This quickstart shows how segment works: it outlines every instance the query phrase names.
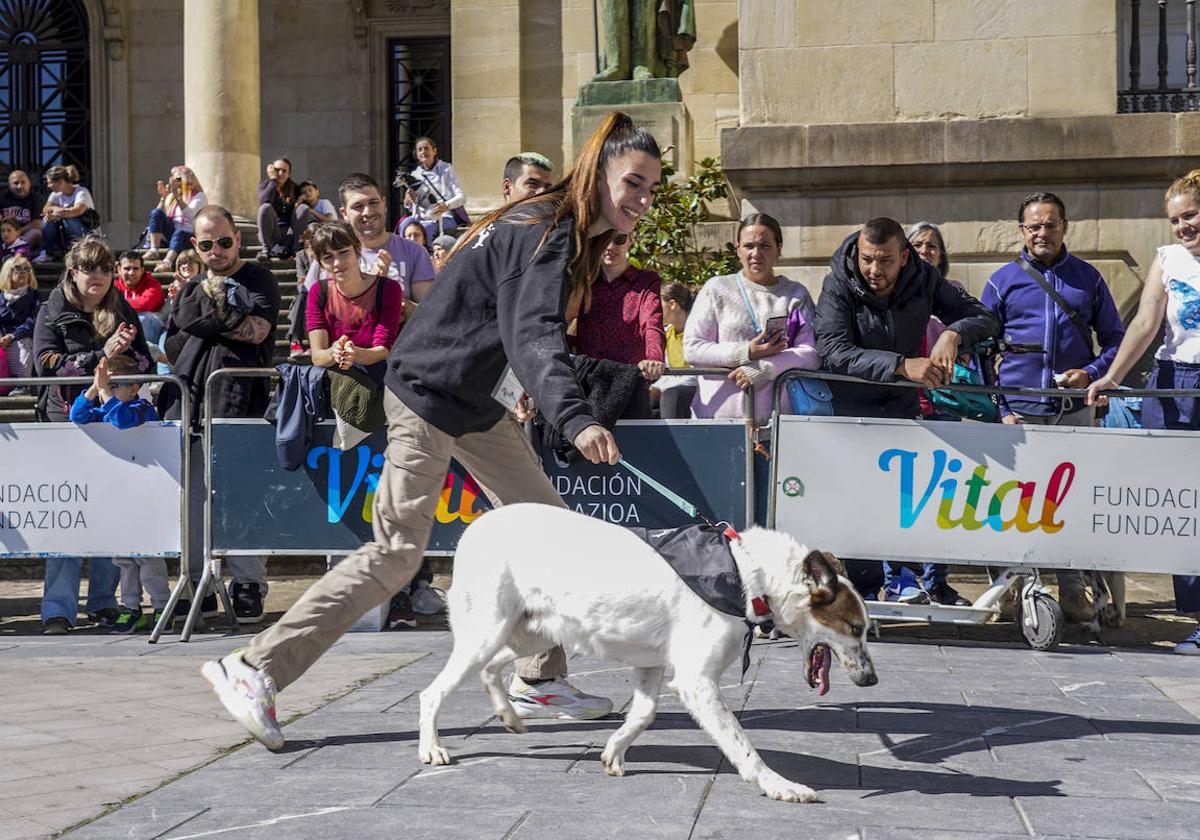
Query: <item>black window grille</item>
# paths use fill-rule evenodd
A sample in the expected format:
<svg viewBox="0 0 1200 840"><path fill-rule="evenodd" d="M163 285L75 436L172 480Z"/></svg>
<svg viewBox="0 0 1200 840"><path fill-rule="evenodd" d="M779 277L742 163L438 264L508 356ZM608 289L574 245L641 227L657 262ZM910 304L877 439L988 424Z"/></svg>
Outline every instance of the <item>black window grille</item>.
<svg viewBox="0 0 1200 840"><path fill-rule="evenodd" d="M436 144L441 159L451 159L451 105L450 38L407 38L389 41L390 68L389 77L390 103L388 139L389 145L389 168L394 180L398 172L410 172L416 165L413 150L417 137L430 136ZM393 184L389 192L389 208L392 224L402 216L404 191Z"/></svg>
<svg viewBox="0 0 1200 840"><path fill-rule="evenodd" d="M85 184L91 184L90 85L87 15L81 0L0 0L0 171L18 168L29 171L36 184L43 171L53 165L75 165Z"/></svg>

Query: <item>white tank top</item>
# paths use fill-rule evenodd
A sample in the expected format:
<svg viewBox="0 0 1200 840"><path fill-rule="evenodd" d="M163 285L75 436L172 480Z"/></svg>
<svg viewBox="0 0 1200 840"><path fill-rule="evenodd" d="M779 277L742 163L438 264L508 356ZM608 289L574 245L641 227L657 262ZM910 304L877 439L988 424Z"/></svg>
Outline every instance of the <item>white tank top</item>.
<svg viewBox="0 0 1200 840"><path fill-rule="evenodd" d="M1157 252L1163 272L1163 281L1168 297L1166 309L1166 331L1164 343L1155 354L1156 359L1195 364L1200 363L1200 260L1190 254L1182 244L1159 247Z"/></svg>

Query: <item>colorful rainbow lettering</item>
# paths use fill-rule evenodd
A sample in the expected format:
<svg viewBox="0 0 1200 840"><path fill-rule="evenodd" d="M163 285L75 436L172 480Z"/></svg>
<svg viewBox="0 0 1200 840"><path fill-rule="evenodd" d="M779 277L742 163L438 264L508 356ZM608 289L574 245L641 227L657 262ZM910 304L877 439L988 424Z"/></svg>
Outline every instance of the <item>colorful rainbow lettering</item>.
<svg viewBox="0 0 1200 840"><path fill-rule="evenodd" d="M1031 522L1038 482L1011 480L1002 482L992 490L986 505L987 515L980 520L978 513L984 506L984 490L993 484L987 478L987 466L976 465L968 479L960 484L967 489L960 514L954 515L960 481L952 476L963 471L963 461L942 449L933 449L930 476L918 500L914 491L918 452L900 449L888 449L879 455L878 464L882 471L891 473L893 463L899 463L899 525L906 529L913 527L938 487L942 490L936 520L937 527L947 530L958 528L973 532L987 526L1000 533L1015 526L1019 532L1026 533L1040 529L1049 534L1058 533L1066 524L1055 517L1070 488L1076 473L1075 464L1066 461L1059 463L1052 472L1045 486L1039 519ZM1007 506L1009 516L1005 517L1007 499L1014 490L1018 492L1017 504Z"/></svg>

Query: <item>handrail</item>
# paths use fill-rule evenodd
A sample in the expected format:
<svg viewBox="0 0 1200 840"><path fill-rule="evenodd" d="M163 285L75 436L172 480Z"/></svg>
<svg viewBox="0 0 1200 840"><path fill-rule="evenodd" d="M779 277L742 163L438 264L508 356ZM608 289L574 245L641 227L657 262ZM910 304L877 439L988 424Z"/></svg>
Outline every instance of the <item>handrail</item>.
<svg viewBox="0 0 1200 840"><path fill-rule="evenodd" d="M188 419L191 413L191 397L186 381L175 375L145 374L111 376L109 381L115 384L129 384L161 382L175 385L181 393L181 434L180 555L180 568L179 579L148 640L152 644L156 643L165 628L173 619L175 607L191 582L188 576L190 531L189 500L191 470ZM43 376L39 377L0 377L0 385L91 385L95 377L77 376ZM197 606L200 599L193 599L193 609Z"/></svg>
<svg viewBox="0 0 1200 840"><path fill-rule="evenodd" d="M801 378L850 383L882 387L928 390L927 385L902 379L889 382L879 382L822 370L801 370L793 369L780 374L773 382L772 408L770 424L772 440L778 440L782 392L788 380ZM950 390L989 395L1081 398L1087 395L1087 389L1056 388L1052 389L958 383L948 383L937 390ZM1105 397L1152 397L1157 398L1200 397L1200 389L1126 389L1122 388L1100 392ZM769 476L767 526L775 528L776 504L776 488L778 480L778 459L772 457Z"/></svg>

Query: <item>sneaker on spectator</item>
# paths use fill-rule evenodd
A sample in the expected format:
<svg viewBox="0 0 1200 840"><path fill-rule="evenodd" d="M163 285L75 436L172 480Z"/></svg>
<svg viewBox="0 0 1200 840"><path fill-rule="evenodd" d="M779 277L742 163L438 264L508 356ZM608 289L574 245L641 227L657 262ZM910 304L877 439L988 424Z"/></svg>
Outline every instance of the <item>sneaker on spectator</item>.
<svg viewBox="0 0 1200 840"><path fill-rule="evenodd" d="M71 628L70 622L65 617L52 617L43 622L42 631L43 635L63 635L68 633Z"/></svg>
<svg viewBox="0 0 1200 840"><path fill-rule="evenodd" d="M421 580L414 585L411 592L411 599L413 610L417 613L423 615L434 615L446 612L446 602L427 581Z"/></svg>
<svg viewBox="0 0 1200 840"><path fill-rule="evenodd" d="M920 604L929 604L930 596L920 585L919 581L911 570L907 566L902 566L885 588L885 600L889 602Z"/></svg>
<svg viewBox="0 0 1200 840"><path fill-rule="evenodd" d="M111 634L129 634L137 632L153 625L148 625L141 609L133 609L123 608L112 626Z"/></svg>
<svg viewBox="0 0 1200 840"><path fill-rule="evenodd" d="M113 626L119 616L119 611L115 608L104 608L88 614L89 619L98 626L104 627Z"/></svg>
<svg viewBox="0 0 1200 840"><path fill-rule="evenodd" d="M293 340L290 344L289 354L289 358L295 359L303 355L305 351L303 345L298 341Z"/></svg>
<svg viewBox="0 0 1200 840"><path fill-rule="evenodd" d="M603 717L611 712L613 703L607 698L589 695L570 685L565 677L531 686L514 673L508 692L509 699L520 717L524 719L539 718L590 720Z"/></svg>
<svg viewBox="0 0 1200 840"><path fill-rule="evenodd" d="M416 614L413 607L412 598L406 588L392 596L389 606L386 625L389 630L404 628L415 628L417 624Z"/></svg>
<svg viewBox="0 0 1200 840"><path fill-rule="evenodd" d="M962 596L952 587L948 583L944 582L935 583L928 593L929 598L935 603L942 605L965 606L970 606L971 602Z"/></svg>
<svg viewBox="0 0 1200 840"><path fill-rule="evenodd" d="M31 263L36 264L45 264L52 261L51 257L47 253L43 252L32 258Z"/></svg>
<svg viewBox="0 0 1200 840"><path fill-rule="evenodd" d="M224 707L252 736L270 750L277 751L284 747L285 740L276 720L275 699L276 690L274 682L269 676L246 663L242 657L242 651L238 649L221 659L207 662L201 667L201 674L217 694Z"/></svg>
<svg viewBox="0 0 1200 840"><path fill-rule="evenodd" d="M1200 625L1197 626L1190 636L1176 645L1173 651L1176 655L1195 656L1200 655Z"/></svg>
<svg viewBox="0 0 1200 840"><path fill-rule="evenodd" d="M233 603L236 620L240 624L256 624L262 621L264 613L263 606L263 598L260 585L256 583L244 583L234 582L230 588L230 593ZM213 595L214 601L215 608L215 595Z"/></svg>
<svg viewBox="0 0 1200 840"><path fill-rule="evenodd" d="M271 255L266 248L261 248L256 256L256 260L260 262L269 262L271 259Z"/></svg>

